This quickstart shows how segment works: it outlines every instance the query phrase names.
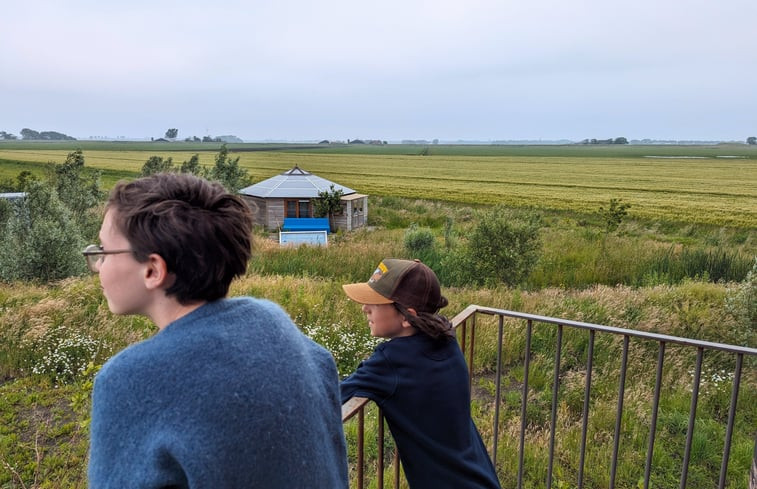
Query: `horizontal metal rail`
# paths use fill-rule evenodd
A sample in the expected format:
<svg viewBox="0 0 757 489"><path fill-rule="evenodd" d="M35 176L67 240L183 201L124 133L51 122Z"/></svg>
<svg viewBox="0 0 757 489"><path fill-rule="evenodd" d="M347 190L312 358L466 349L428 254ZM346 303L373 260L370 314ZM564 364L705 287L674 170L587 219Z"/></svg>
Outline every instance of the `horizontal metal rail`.
<svg viewBox="0 0 757 489"><path fill-rule="evenodd" d="M726 352L736 358L718 487L725 487L744 356L757 356L757 349L648 332L556 318L475 305L470 305L452 319L460 346L467 359L471 388L474 369L476 330L476 315L499 316L497 332L497 351L491 457L496 467L499 440L503 343L504 317L525 321L525 348L521 399L517 487L523 487L525 443L528 424L527 413L529 389L529 375L534 324L539 323L554 325L556 329L556 338L550 419L549 420L548 463L545 487L552 488L556 438L561 356L563 352L563 332L565 327L588 331L588 342L581 427L579 461L575 486L580 488L584 486L584 466L586 462L587 429L591 406L590 402L595 338L596 333L621 336L623 340L620 362L618 393L609 476L609 487L614 489L616 482L628 363L629 343L633 340L657 343L658 349L655 370L655 383L650 416L650 424L642 487L647 488L651 485L652 465L662 384L662 377L667 345L680 345L695 349L697 354L692 380L692 395L679 483L681 488L686 488L701 378L703 357L706 351ZM353 398L342 406L343 422L359 414L357 462L355 461L358 488L364 488L363 413L370 400L363 398ZM377 464L377 487L383 488L383 417L379 409L378 443L380 448ZM400 472L398 455L395 449L395 468L394 488L399 488Z"/></svg>

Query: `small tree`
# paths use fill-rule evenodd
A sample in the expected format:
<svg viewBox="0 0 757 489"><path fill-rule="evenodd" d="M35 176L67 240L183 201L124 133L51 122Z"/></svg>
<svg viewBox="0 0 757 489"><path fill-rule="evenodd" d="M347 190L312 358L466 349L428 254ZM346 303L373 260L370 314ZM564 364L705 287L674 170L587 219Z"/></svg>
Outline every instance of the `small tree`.
<svg viewBox="0 0 757 489"><path fill-rule="evenodd" d="M100 187L100 171L86 168L82 151L78 149L68 154L64 163L55 167L55 172L53 176L54 188L61 203L65 205L85 236L93 236L99 226L100 216L92 211L104 198L104 193Z"/></svg>
<svg viewBox="0 0 757 489"><path fill-rule="evenodd" d="M170 172L174 170L171 156L164 160L161 156L150 156L142 167L140 175L143 177L165 172Z"/></svg>
<svg viewBox="0 0 757 489"><path fill-rule="evenodd" d="M602 205L599 209L599 213L602 217L604 224L605 236L617 230L621 223L624 217L628 214L628 209L632 206L627 203L622 203L620 199L613 199L610 200L609 208L605 209Z"/></svg>
<svg viewBox="0 0 757 489"><path fill-rule="evenodd" d="M248 179L248 175L247 171L239 166L239 156L233 159L228 156L228 150L225 143L223 144L216 158L214 167L211 169L209 178L220 183L230 192L235 192L242 188L246 185Z"/></svg>
<svg viewBox="0 0 757 489"><path fill-rule="evenodd" d="M749 145L757 145L757 137L753 136L746 138L746 143Z"/></svg>
<svg viewBox="0 0 757 489"><path fill-rule="evenodd" d="M173 139L177 138L178 134L178 129L174 128L170 128L165 132L165 137L168 139Z"/></svg>
<svg viewBox="0 0 757 489"><path fill-rule="evenodd" d="M199 160L199 156L196 152L195 154L191 156L189 160L182 163L179 171L182 173L189 173L200 177L207 178L209 172L207 168L200 165Z"/></svg>
<svg viewBox="0 0 757 489"><path fill-rule="evenodd" d="M334 231L333 217L337 212L341 211L341 199L343 195L343 189L336 189L332 183L329 190L319 192L318 197L314 202L314 215L317 217L329 217L330 230Z"/></svg>

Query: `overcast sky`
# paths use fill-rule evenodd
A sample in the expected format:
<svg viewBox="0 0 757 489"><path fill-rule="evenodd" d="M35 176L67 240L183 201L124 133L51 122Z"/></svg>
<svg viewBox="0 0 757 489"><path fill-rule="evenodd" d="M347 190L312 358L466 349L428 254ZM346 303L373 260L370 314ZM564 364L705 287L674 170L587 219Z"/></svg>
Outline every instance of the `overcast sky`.
<svg viewBox="0 0 757 489"><path fill-rule="evenodd" d="M742 140L757 134L757 0L518 0L431 0L427 1L293 0L204 1L2 0L0 20L0 129L18 135L23 127L61 132L83 139L95 136L138 138L161 137L170 126L179 129L179 137L232 134L247 140L439 139L444 140L582 139L587 138Z"/></svg>

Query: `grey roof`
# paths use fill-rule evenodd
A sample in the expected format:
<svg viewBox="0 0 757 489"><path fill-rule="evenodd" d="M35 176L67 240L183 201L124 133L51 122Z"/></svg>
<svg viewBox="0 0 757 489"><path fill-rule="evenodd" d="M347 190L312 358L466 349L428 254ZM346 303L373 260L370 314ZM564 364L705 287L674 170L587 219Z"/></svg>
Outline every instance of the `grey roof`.
<svg viewBox="0 0 757 489"><path fill-rule="evenodd" d="M239 194L264 198L314 198L318 197L319 192L329 191L332 184L335 190L342 190L344 195L352 194L356 191L312 174L296 166L291 169L281 174L239 190Z"/></svg>

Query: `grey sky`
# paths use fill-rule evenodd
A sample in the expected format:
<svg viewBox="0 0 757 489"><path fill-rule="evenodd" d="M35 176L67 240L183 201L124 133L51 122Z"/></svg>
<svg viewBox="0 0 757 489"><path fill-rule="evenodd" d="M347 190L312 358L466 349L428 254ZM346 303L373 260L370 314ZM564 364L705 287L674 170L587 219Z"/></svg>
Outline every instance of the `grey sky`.
<svg viewBox="0 0 757 489"><path fill-rule="evenodd" d="M461 0L357 2L353 0L199 1L5 0L0 15L0 129L17 134L25 127L63 132L82 139L91 136L161 137L169 126L179 128L179 137L233 134L246 140L399 139L572 139L617 137L671 139L742 140L757 133L757 1L644 0L624 1L580 0Z"/></svg>

